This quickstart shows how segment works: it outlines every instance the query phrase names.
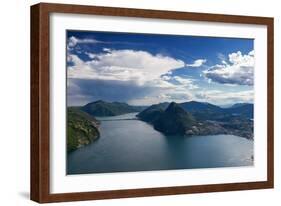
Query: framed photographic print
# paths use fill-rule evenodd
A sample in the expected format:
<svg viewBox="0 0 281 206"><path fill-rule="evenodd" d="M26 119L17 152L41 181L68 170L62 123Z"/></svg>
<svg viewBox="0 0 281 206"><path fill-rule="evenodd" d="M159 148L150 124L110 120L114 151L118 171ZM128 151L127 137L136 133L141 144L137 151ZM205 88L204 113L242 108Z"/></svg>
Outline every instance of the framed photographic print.
<svg viewBox="0 0 281 206"><path fill-rule="evenodd" d="M31 199L40 203L163 195L273 188L273 18L149 10L41 3L31 7Z"/></svg>

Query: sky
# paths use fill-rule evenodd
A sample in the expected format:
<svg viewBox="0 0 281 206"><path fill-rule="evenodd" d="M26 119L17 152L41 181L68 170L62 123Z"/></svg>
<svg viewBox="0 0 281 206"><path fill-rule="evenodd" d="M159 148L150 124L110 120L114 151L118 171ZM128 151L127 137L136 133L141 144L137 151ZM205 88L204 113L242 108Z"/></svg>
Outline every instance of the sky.
<svg viewBox="0 0 281 206"><path fill-rule="evenodd" d="M112 32L78 31L67 31L66 38L67 64L67 105L72 106L79 106L97 100L125 102L132 105L148 105L173 101L178 103L192 101L208 102L214 104L223 106L238 103L253 103L254 92L253 88L254 80L254 39L213 37L153 34L120 33Z"/></svg>

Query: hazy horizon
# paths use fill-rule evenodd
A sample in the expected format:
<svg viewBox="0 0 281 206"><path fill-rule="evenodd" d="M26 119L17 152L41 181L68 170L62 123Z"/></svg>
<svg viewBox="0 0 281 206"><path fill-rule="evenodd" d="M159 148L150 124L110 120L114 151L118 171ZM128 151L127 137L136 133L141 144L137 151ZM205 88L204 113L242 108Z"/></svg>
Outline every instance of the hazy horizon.
<svg viewBox="0 0 281 206"><path fill-rule="evenodd" d="M94 102L101 101L113 103L114 102L125 103L132 106L150 106L155 104L166 103L170 103L174 102L178 104L184 103L187 102L191 102L193 101L203 103L208 103L224 108L225 107L230 107L236 104L241 104L239 103L246 104L253 104L253 102L236 102L232 104L222 104L224 105L210 103L211 102L205 102L193 100L191 100L180 102L171 101L169 102L161 102L150 104L144 105L130 104L126 102L122 101L109 101L98 99L99 100L94 100L83 104L77 105L67 105L67 107L78 107L85 106L87 104Z"/></svg>

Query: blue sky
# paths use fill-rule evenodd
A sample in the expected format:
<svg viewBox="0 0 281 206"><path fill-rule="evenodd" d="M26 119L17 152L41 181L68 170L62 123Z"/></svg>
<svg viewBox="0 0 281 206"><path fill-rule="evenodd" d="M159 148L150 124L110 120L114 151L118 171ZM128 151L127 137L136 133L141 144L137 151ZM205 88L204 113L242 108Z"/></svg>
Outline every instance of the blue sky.
<svg viewBox="0 0 281 206"><path fill-rule="evenodd" d="M225 38L190 36L147 34L121 33L85 31L67 31L67 74L68 78L67 95L68 105L81 105L101 99L107 101L120 101L135 105L149 105L161 102L184 102L193 100L222 105L228 105L240 102L253 102L254 44L252 39Z"/></svg>

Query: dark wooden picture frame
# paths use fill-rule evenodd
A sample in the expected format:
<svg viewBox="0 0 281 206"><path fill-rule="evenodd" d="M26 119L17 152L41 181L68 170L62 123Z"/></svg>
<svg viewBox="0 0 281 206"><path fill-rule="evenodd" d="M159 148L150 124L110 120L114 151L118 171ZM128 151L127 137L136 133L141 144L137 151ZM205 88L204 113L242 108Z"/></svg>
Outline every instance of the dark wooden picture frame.
<svg viewBox="0 0 281 206"><path fill-rule="evenodd" d="M31 7L31 199L40 203L68 201L93 200L100 199L121 198L164 195L170 195L194 193L242 190L270 188L273 188L274 184L273 149L274 112L273 77L273 30L274 26L273 22L273 18L211 14L150 10L88 6L40 3ZM102 191L94 191L74 193L70 193L50 194L50 142L49 138L50 134L50 88L50 79L49 64L50 50L49 39L50 33L49 29L50 25L49 14L54 13L65 13L112 16L135 17L163 19L185 20L209 22L217 22L262 25L267 26L267 92L268 96L267 109L268 126L267 131L267 181L235 183L189 186L161 187L155 188Z"/></svg>

